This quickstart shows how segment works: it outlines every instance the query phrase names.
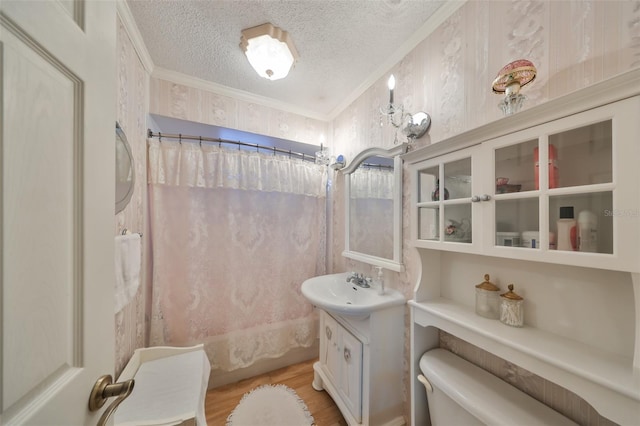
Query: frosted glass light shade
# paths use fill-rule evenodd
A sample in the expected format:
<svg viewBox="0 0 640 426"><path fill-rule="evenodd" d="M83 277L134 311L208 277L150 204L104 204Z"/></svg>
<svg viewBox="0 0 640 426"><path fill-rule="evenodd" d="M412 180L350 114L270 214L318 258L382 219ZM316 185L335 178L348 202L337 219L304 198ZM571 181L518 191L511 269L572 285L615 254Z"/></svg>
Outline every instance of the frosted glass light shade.
<svg viewBox="0 0 640 426"><path fill-rule="evenodd" d="M286 77L298 56L296 49L287 32L268 23L259 26L243 30L240 45L248 58L249 62L259 75L270 80L277 80Z"/></svg>

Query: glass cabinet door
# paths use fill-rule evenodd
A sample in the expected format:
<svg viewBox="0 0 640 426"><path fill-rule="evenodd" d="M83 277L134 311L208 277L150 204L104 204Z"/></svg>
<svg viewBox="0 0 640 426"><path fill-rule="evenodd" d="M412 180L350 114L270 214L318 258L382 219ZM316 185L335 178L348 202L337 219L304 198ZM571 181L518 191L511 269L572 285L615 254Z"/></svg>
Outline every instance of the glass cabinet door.
<svg viewBox="0 0 640 426"><path fill-rule="evenodd" d="M440 190L445 192L445 202L443 203L444 229L444 241L467 243L472 243L472 216L471 193L471 158L468 157L442 164L443 165L444 186Z"/></svg>
<svg viewBox="0 0 640 426"><path fill-rule="evenodd" d="M612 254L614 245L613 234L613 171L612 120L606 120L585 126L548 135L549 152L549 225L550 233L556 236L558 250L589 252Z"/></svg>
<svg viewBox="0 0 640 426"><path fill-rule="evenodd" d="M418 240L472 243L471 172L471 157L467 157L450 161L446 161L426 167L418 171Z"/></svg>
<svg viewBox="0 0 640 426"><path fill-rule="evenodd" d="M440 168L438 165L418 171L418 182L419 186L418 193L418 232L417 239L422 240L440 241L440 204L433 201L438 201L440 194L439 188Z"/></svg>
<svg viewBox="0 0 640 426"><path fill-rule="evenodd" d="M540 245L539 195L536 191L540 189L539 166L539 139L535 138L518 143L494 149L495 219L495 226L494 245L501 246L538 249Z"/></svg>

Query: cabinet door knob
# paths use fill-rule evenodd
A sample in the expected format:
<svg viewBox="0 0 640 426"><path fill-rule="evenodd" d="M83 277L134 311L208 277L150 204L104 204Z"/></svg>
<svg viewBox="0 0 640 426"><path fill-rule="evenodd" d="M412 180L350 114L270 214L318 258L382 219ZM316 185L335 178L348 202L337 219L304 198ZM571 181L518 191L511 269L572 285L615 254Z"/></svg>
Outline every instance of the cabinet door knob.
<svg viewBox="0 0 640 426"><path fill-rule="evenodd" d="M351 357L351 353L350 349L345 347L344 350L344 359L348 362L350 361Z"/></svg>
<svg viewBox="0 0 640 426"><path fill-rule="evenodd" d="M471 197L471 202L477 202L481 201L481 198L479 196L475 195Z"/></svg>
<svg viewBox="0 0 640 426"><path fill-rule="evenodd" d="M483 194L480 198L481 201L488 201L492 198L487 194Z"/></svg>
<svg viewBox="0 0 640 426"><path fill-rule="evenodd" d="M332 334L332 332L330 328L328 327L330 326L326 326L325 332L328 340L331 340Z"/></svg>

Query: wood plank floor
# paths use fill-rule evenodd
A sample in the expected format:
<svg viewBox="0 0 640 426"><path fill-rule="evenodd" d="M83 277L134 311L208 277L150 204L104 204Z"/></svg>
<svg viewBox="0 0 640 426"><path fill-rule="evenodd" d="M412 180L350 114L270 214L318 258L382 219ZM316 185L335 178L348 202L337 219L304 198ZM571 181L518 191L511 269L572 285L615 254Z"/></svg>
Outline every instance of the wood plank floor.
<svg viewBox="0 0 640 426"><path fill-rule="evenodd" d="M254 388L264 384L283 384L293 389L305 402L315 421L315 426L347 426L346 422L332 399L326 391L317 391L312 388L311 384L313 380L313 363L318 360L311 360L302 363L296 364L258 376L243 380L237 383L224 386L207 391L205 406L206 418L209 426L225 426L227 418L239 402L243 395Z"/></svg>

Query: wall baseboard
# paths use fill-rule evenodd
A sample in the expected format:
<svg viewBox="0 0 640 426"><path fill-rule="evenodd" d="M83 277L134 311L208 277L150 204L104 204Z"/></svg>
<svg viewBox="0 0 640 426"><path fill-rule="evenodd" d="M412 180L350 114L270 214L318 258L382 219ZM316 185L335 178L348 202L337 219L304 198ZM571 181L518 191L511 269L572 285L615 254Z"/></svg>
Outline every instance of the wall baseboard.
<svg viewBox="0 0 640 426"><path fill-rule="evenodd" d="M297 348L290 351L278 358L261 360L248 367L229 372L220 370L211 370L209 382L209 389L217 388L229 384L233 383L291 365L317 358L319 353L319 341L317 338L315 342L310 348Z"/></svg>

